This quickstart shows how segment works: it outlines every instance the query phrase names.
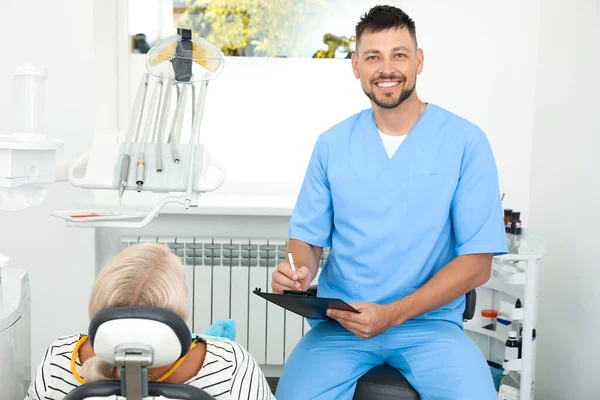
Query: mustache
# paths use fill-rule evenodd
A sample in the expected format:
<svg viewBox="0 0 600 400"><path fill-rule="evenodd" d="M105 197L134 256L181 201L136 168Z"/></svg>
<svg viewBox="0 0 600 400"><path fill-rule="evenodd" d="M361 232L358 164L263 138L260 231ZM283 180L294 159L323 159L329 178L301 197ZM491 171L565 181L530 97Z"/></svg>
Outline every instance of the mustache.
<svg viewBox="0 0 600 400"><path fill-rule="evenodd" d="M373 84L379 81L384 80L394 80L405 81L406 77L403 75L399 75L393 74L387 75L381 74L371 79L370 83Z"/></svg>

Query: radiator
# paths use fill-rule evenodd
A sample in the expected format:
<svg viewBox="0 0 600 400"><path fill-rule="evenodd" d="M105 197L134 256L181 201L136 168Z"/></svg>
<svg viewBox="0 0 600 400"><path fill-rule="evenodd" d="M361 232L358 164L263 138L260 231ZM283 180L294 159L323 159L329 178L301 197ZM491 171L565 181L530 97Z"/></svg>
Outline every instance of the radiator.
<svg viewBox="0 0 600 400"><path fill-rule="evenodd" d="M280 261L284 261L286 254L286 239L268 239L262 240L243 238L152 237L124 237L120 239L122 249L140 242L155 242L165 244L178 256L184 265L189 292L190 316L187 323L193 333L204 333L213 322L223 318L230 318L236 321L236 341L245 347L260 365L282 366L299 340L310 328L304 318L268 302L251 292L256 288L260 288L264 292L271 292L271 275ZM324 249L320 262L321 266L327 257L329 249Z"/></svg>

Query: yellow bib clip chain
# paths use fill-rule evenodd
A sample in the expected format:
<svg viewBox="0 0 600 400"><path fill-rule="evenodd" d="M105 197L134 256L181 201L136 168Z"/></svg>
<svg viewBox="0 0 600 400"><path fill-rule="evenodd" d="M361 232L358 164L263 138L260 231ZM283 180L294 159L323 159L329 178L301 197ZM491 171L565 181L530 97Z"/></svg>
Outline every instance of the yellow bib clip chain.
<svg viewBox="0 0 600 400"><path fill-rule="evenodd" d="M87 341L88 337L85 335L83 335L76 344L71 357L71 371L76 380L82 384L86 384L86 381L77 373L76 366L76 362L78 354L79 348ZM157 382L162 382L172 375L175 371L183 362L189 353L189 352L179 359L167 372L154 381ZM196 342L194 341L191 346L190 351L195 348Z"/></svg>

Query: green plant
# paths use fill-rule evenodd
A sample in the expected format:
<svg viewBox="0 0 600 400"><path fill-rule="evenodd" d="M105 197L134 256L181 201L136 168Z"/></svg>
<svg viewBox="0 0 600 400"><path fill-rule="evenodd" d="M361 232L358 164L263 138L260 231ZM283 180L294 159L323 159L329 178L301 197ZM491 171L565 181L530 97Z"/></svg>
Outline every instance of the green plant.
<svg viewBox="0 0 600 400"><path fill-rule="evenodd" d="M175 22L175 26L189 28L196 34L206 39L214 44L228 55L259 56L267 57L298 56L298 49L306 40L301 34L301 28L310 23L310 19L315 15L328 12L326 0L217 0L210 1L201 0L188 0L186 9L179 19Z"/></svg>

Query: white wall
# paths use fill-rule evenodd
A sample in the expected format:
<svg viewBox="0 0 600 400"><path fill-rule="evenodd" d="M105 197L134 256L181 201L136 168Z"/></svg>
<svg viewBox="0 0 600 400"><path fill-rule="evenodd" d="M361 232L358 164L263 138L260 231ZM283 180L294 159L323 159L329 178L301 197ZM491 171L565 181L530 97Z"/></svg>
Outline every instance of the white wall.
<svg viewBox="0 0 600 400"><path fill-rule="evenodd" d="M600 280L598 234L600 223L600 193L598 186L600 135L600 82L598 75L600 68L600 4L595 0L582 0L570 2L568 7L561 0L546 0L541 10L539 51L531 189L531 225L547 242L547 254L541 266L537 391L537 398L548 400L577 399L598 399L600 391L597 362L600 351L598 336L600 329L600 292L597 287Z"/></svg>
<svg viewBox="0 0 600 400"><path fill-rule="evenodd" d="M448 1L442 0L397 0L388 2L405 10L416 22L419 45L424 49L425 63L418 87L424 100L434 102L480 125L490 140L499 170L501 191L506 193L504 207L522 211L522 219L526 227L529 219L529 187L530 169L529 162L533 129L534 93L540 0L519 1L515 0L496 2L473 0Z"/></svg>
<svg viewBox="0 0 600 400"><path fill-rule="evenodd" d="M498 161L502 190L508 194L504 205L522 210L525 222L529 217L529 187L531 142L534 128L534 97L540 0L525 2L510 0L498 4L473 0L442 1L405 0L393 2L405 9L416 21L420 44L425 49L425 69L417 84L422 98L445 107L472 120L487 132ZM215 153L227 163L232 179L248 183L259 181L277 183L285 179L299 186L313 141L323 129L368 105L358 83L351 74L350 65L338 60L301 60L289 69L281 69L294 60L266 60L266 74L251 66L259 60L228 59L227 70L211 88L203 136ZM13 67L27 58L49 68L48 95L48 134L66 140L66 145L60 156L69 160L90 147L95 126L111 129L119 118L112 104L116 104L115 71L104 57L117 47L114 30L94 25L94 2L78 0L28 1L0 1L0 32L4 38L23 38L7 44L17 58L0 63L0 87L11 88ZM25 266L31 274L33 294L33 359L36 364L48 343L59 334L82 331L87 326L86 303L93 276L94 252L92 231L65 228L62 222L47 215L53 209L74 206L77 191L60 184L54 186L42 207L17 213L0 213L2 225L11 227L0 232L0 252L13 258L13 266ZM0 121L9 121L12 90L0 92ZM325 61L326 67L302 73L302 64ZM94 49L94 32L105 40ZM95 89L101 87L102 100L96 104ZM291 139L293 145L283 148L281 139ZM64 282L69 282L69 289L55 289ZM32 50L23 47L22 43L36 43ZM374 2L364 1L367 9ZM105 3L114 6L115 0Z"/></svg>
<svg viewBox="0 0 600 400"><path fill-rule="evenodd" d="M58 153L62 160L72 159L90 146L94 124L95 108L95 94L94 65L92 1L74 0L32 1L4 0L0 3L0 35L3 41L0 68L0 133L8 133L12 128L13 73L17 64L28 61L48 68L47 97L47 135L65 140L65 147ZM93 232L65 228L63 222L48 215L54 209L75 207L77 191L63 183L54 185L41 206L18 212L0 212L0 253L11 258L11 266L27 269L30 276L32 292L32 360L34 367L40 361L46 348L57 336L72 333L85 332L87 327L87 303L94 270L94 252Z"/></svg>
<svg viewBox="0 0 600 400"><path fill-rule="evenodd" d="M506 193L505 206L520 210L526 225L529 217L529 186L531 141L533 132L534 98L539 0L526 1L513 0L494 3L474 0L447 1L441 0L406 0L390 2L401 7L416 21L419 44L424 50L425 58L424 70L418 81L418 90L423 100L435 103L469 119L483 128L489 137L496 156L500 175L501 190ZM224 73L210 84L201 136L213 155L217 156L228 168L228 182L268 184L281 188L281 192L298 191L314 141L323 130L370 105L359 84L352 74L350 60L279 59L239 58L226 58ZM129 69L128 96L131 104L145 66L143 55L131 55ZM352 29L362 13L377 2L365 0L363 9L352 4L357 9L355 21L349 22Z"/></svg>

